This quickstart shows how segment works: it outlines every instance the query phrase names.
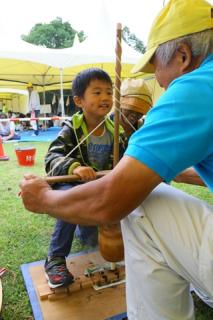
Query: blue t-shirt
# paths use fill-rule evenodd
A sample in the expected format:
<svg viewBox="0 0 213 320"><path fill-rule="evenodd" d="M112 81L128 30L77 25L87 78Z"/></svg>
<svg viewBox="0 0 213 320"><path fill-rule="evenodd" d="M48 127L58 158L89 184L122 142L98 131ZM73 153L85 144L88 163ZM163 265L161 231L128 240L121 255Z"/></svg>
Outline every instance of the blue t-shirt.
<svg viewBox="0 0 213 320"><path fill-rule="evenodd" d="M134 158L145 164L160 176L164 181L169 182L182 171L187 168L193 166L209 188L213 191L213 54L210 54L204 61L199 68L172 81L167 90L160 98L156 104L148 113L144 126L135 133L131 137L125 154Z"/></svg>
<svg viewBox="0 0 213 320"><path fill-rule="evenodd" d="M91 135L88 138L88 143L87 147L88 157L91 165L98 170L103 170L107 168L109 163L110 157L113 152L113 137L111 133L104 127L104 132L101 136L97 136Z"/></svg>

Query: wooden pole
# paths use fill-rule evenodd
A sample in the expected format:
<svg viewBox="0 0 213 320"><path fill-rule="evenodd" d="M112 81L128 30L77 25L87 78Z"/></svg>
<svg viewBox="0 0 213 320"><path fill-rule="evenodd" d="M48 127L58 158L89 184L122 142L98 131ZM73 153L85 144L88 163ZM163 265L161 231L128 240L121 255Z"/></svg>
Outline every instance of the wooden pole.
<svg viewBox="0 0 213 320"><path fill-rule="evenodd" d="M121 41L122 27L120 23L117 24L116 37L116 47L115 51L116 55L115 76L115 95L114 93L115 100L114 105L115 103L114 120L115 124L114 125L114 149L113 164L114 168L119 161L119 127L120 111L119 113L120 107L120 100L121 72L121 53L122 55Z"/></svg>
<svg viewBox="0 0 213 320"><path fill-rule="evenodd" d="M60 68L60 100L61 104L62 116L65 116L64 99L63 88L63 68Z"/></svg>
<svg viewBox="0 0 213 320"><path fill-rule="evenodd" d="M111 262L111 268L113 271L116 267L115 261L116 262L122 261L124 258L124 249L120 223L113 224L103 225L99 227L99 248L102 255L105 260ZM115 167L119 161L119 137L120 103L121 67L121 53L122 55L121 43L122 26L118 22L116 32L116 54L115 77L115 92L114 96L115 100L114 102L115 106L114 115L114 140L113 167ZM113 190L110 191L113 192Z"/></svg>

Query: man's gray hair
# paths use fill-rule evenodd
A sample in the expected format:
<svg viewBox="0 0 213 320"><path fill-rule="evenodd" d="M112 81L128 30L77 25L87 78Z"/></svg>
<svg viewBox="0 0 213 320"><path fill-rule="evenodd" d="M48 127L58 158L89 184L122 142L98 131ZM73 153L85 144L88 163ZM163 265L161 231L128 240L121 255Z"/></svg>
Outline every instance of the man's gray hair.
<svg viewBox="0 0 213 320"><path fill-rule="evenodd" d="M160 60L163 65L167 65L178 48L181 43L187 43L191 49L193 57L201 56L205 59L210 53L213 53L213 29L209 29L207 30L192 34L172 40L162 44L158 47L155 54Z"/></svg>

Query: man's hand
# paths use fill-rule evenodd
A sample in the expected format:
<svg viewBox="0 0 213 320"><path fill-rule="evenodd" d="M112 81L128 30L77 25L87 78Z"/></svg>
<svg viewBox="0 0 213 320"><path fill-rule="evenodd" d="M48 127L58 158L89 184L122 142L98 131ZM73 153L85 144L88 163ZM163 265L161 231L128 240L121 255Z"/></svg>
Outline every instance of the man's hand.
<svg viewBox="0 0 213 320"><path fill-rule="evenodd" d="M24 175L24 179L21 181L19 185L21 189L21 193L20 194L25 207L27 210L38 213L44 213L45 211L44 200L48 199L48 195L51 191L52 190L48 183L43 179L39 177L32 175Z"/></svg>
<svg viewBox="0 0 213 320"><path fill-rule="evenodd" d="M73 174L78 175L82 180L86 181L95 180L96 178L96 172L92 169L94 168L88 167L80 166L78 167L73 170Z"/></svg>

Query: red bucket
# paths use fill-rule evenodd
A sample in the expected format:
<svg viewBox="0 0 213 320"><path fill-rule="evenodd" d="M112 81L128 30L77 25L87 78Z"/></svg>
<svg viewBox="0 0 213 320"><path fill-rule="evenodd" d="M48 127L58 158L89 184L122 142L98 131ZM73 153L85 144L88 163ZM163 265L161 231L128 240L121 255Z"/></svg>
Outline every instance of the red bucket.
<svg viewBox="0 0 213 320"><path fill-rule="evenodd" d="M33 166L35 161L35 158L36 148L32 147L19 147L15 149L15 150L19 165L22 166Z"/></svg>

